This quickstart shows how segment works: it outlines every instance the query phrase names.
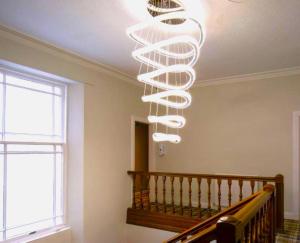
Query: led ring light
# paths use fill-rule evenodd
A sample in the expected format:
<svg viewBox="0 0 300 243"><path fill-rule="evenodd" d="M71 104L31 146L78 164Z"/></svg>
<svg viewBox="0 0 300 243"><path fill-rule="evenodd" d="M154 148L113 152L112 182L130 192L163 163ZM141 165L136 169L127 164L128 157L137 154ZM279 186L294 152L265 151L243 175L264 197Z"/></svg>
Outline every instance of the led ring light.
<svg viewBox="0 0 300 243"><path fill-rule="evenodd" d="M195 19L189 16L181 0L169 0L168 4L163 5L164 0L156 1L150 0L148 3L148 11L153 15L152 19L133 26L127 29L128 36L138 43L141 47L132 53L133 58L141 63L152 67L154 70L139 74L137 78L139 81L156 88L161 92L142 96L142 102L150 102L167 107L178 109L184 109L191 105L192 96L186 90L192 86L196 78L195 72L193 68L199 58L200 49L204 41L204 36L201 24ZM178 25L186 22L194 24L198 29L200 33L198 39L189 35L183 34L163 40L152 43L139 34L145 29L150 28L156 25L167 24L172 28L173 25ZM161 116L155 115L149 115L147 120L151 123L158 123L170 128L183 128L186 122L185 117L178 115L170 115L166 114ZM152 137L154 141L161 142L166 141L174 143L179 143L181 139L180 135L160 132L155 132ZM169 83L167 78L162 81L158 78L164 75L167 76L171 74L183 74L189 78L182 84L177 85ZM167 59L171 59L176 60L180 63L186 60L187 64L175 64L165 65L151 58L150 53L157 53ZM176 45L184 45L186 50L181 53L173 51L171 47ZM171 97L175 97L177 99L170 100Z"/></svg>

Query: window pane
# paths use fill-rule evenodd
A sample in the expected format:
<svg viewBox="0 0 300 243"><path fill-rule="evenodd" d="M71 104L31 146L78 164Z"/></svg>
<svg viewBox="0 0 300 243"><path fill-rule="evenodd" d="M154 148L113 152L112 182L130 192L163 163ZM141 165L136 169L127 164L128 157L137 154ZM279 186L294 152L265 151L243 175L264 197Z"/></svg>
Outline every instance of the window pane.
<svg viewBox="0 0 300 243"><path fill-rule="evenodd" d="M56 157L56 216L60 216L63 215L63 197L62 199L63 191L63 165L62 154L57 154Z"/></svg>
<svg viewBox="0 0 300 243"><path fill-rule="evenodd" d="M6 131L8 136L12 139L19 140L18 135L14 133L20 133L24 135L36 134L48 136L52 135L52 119L53 115L52 104L52 96L47 94L35 92L14 87L7 86L6 93ZM25 136L20 136L20 139L23 140ZM31 140L35 140L34 136Z"/></svg>
<svg viewBox="0 0 300 243"><path fill-rule="evenodd" d="M0 144L0 240L2 240L2 236L1 232L3 229L3 189L4 171L4 153L3 155L4 150L4 146Z"/></svg>
<svg viewBox="0 0 300 243"><path fill-rule="evenodd" d="M8 239L26 234L27 234L43 229L49 228L53 226L54 226L54 222L52 219L48 220L50 219L41 222L38 222L28 225L12 229L7 231L7 239Z"/></svg>
<svg viewBox="0 0 300 243"><path fill-rule="evenodd" d="M47 92L53 93L54 86L52 85L39 83L37 82L33 82L28 80L22 79L21 78L9 75L7 75L6 78L6 83L9 84L20 86L31 89Z"/></svg>
<svg viewBox="0 0 300 243"><path fill-rule="evenodd" d="M4 102L3 89L3 83L2 84L1 82L3 82L3 77L2 73L0 73L0 141L1 140L4 138L2 137L3 131L3 106Z"/></svg>
<svg viewBox="0 0 300 243"><path fill-rule="evenodd" d="M54 155L42 154L8 154L7 157L7 227L11 227L18 226L50 218L53 216L53 183Z"/></svg>
<svg viewBox="0 0 300 243"><path fill-rule="evenodd" d="M63 92L63 87L37 83L24 80L10 76L7 76L7 82L16 85L21 85L29 89L7 85L6 88L6 107L5 122L6 126L5 131L5 139L8 141L24 141L47 142L63 142L63 127L64 123L63 118L63 98L60 96L54 95L54 92L62 94ZM39 92L34 90L51 91L53 94Z"/></svg>
<svg viewBox="0 0 300 243"><path fill-rule="evenodd" d="M54 114L55 122L54 124L55 128L54 134L60 137L63 137L62 130L63 123L62 116L62 111L63 113L62 106L62 98L57 96L54 96Z"/></svg>

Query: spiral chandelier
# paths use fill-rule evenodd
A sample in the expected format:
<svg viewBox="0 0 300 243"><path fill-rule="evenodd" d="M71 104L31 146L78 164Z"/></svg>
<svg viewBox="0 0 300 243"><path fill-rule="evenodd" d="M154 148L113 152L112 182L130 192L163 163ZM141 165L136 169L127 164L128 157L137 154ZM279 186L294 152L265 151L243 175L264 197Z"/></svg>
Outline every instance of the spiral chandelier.
<svg viewBox="0 0 300 243"><path fill-rule="evenodd" d="M188 90L193 84L196 78L194 67L199 58L200 53L200 49L204 41L204 35L201 23L190 15L187 10L183 0L147 0L146 9L151 16L148 20L133 26L127 29L128 36L136 42L136 47L132 54L133 58L140 62L139 74L137 76L138 81L144 83L144 93L141 100L150 104L148 119L149 123L154 124L153 140L157 142L165 142L178 143L182 140L178 131L185 126L186 120L183 115L183 110L191 105L192 97Z"/></svg>

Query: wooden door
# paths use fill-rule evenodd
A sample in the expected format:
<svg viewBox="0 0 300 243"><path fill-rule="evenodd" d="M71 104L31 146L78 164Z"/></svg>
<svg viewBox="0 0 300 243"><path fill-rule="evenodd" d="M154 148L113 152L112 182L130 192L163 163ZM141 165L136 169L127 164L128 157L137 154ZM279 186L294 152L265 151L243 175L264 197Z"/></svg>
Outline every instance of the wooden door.
<svg viewBox="0 0 300 243"><path fill-rule="evenodd" d="M149 170L149 125L144 123L139 122L135 122L135 171L143 171L148 172ZM146 182L145 178L142 179L138 178L137 179L136 185L137 189L146 189Z"/></svg>

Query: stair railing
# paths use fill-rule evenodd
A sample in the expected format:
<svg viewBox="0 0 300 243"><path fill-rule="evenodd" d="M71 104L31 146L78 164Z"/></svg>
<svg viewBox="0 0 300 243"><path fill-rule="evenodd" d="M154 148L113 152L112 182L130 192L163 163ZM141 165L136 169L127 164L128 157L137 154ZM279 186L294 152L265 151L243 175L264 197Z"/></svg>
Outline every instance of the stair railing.
<svg viewBox="0 0 300 243"><path fill-rule="evenodd" d="M276 214L275 207L276 203L275 198L275 190L273 185L265 185L262 191L260 191L207 220L164 242L167 243L208 243L215 240L219 243L262 242L266 242L271 243L275 242L276 222Z"/></svg>
<svg viewBox="0 0 300 243"><path fill-rule="evenodd" d="M199 218L199 221L203 221L237 202L242 202L245 197L245 189L248 189L248 196L255 193L259 189L258 185L274 184L275 188L275 197L276 227L278 230L283 228L284 196L284 191L283 176L279 175L272 177L250 176L225 175L207 174L195 174L179 173L157 172L127 171L132 179L132 209L141 210L180 215L187 217ZM234 192L237 199L234 202ZM227 205L223 205L225 200Z"/></svg>

